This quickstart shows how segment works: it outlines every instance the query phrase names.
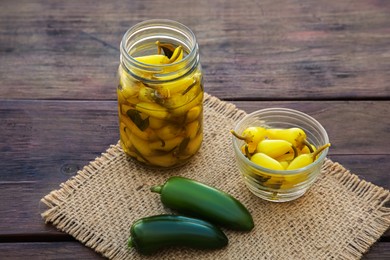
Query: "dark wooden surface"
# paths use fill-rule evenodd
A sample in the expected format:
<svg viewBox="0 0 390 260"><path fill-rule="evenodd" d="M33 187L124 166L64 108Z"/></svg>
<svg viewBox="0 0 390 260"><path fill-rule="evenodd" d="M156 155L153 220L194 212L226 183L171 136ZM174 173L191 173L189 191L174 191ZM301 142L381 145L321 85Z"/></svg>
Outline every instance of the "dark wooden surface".
<svg viewBox="0 0 390 260"><path fill-rule="evenodd" d="M119 60L119 43L124 32L135 23L151 18L165 18L177 20L189 26L198 38L205 77L205 90L210 94L231 102L248 112L263 108L280 106L297 109L316 117L327 130L332 143L329 158L340 163L362 178L386 189L390 189L390 64L390 0L361 0L349 1L327 0L284 0L198 1L168 0L95 1L1 0L0 5L0 205L0 258L11 259L98 259L102 257L69 236L44 223L40 216L44 208L39 201L45 195L72 176L85 165L118 140L116 100L116 70ZM390 259L390 233L388 230L363 258L365 259Z"/></svg>

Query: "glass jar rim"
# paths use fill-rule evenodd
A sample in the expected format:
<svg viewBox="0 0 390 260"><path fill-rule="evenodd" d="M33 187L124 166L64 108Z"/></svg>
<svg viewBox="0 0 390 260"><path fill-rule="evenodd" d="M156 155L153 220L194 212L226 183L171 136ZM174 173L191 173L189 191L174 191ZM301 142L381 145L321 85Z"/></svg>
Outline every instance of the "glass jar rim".
<svg viewBox="0 0 390 260"><path fill-rule="evenodd" d="M184 70L189 67L193 67L195 66L191 63L193 59L199 59L198 48L197 40L195 35L190 28L183 24L179 22L173 20L167 19L149 19L136 24L129 28L125 33L122 38L120 45L120 52L122 57L133 66L140 68L143 70L150 70L150 72L157 72L162 71L163 68L167 68L177 66ZM149 64L139 61L128 52L133 46L128 47L128 43L132 36L138 33L153 29L159 29L157 28L166 29L179 34L188 39L191 44L186 46L188 49L188 54L179 61L168 64L154 65ZM198 60L196 64L199 62Z"/></svg>
<svg viewBox="0 0 390 260"><path fill-rule="evenodd" d="M288 175L293 175L298 174L316 166L319 163L324 160L328 153L329 148L327 148L321 152L319 156L315 161L308 165L304 167L298 169L292 170L274 170L267 168L261 166L252 162L242 153L240 148L238 144L239 140L238 141L236 137L232 136L232 140L235 154L239 155L239 158L247 163L252 167L260 171L266 172L267 174ZM268 108L255 111L243 117L236 125L234 129L237 132L241 125L247 121L248 119L256 117L260 114L274 112L287 112L308 120L312 123L322 132L325 144L329 142L329 138L327 133L324 127L314 118L309 115L297 110L286 108L282 108L276 107L274 108Z"/></svg>

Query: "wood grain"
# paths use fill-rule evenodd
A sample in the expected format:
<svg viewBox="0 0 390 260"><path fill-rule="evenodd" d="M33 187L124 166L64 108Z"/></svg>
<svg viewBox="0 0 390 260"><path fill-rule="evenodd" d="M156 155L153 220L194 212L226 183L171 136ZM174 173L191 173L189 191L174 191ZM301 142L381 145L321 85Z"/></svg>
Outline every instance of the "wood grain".
<svg viewBox="0 0 390 260"><path fill-rule="evenodd" d="M40 199L76 173L80 169L98 156L118 140L117 121L117 106L115 101L30 101L4 101L0 103L0 133L0 150L3 156L0 162L1 176L0 185L2 192L0 223L0 236L13 234L20 235L26 232L32 234L42 233L52 234L58 232L50 226L45 225L39 214L46 208L39 203ZM388 101L366 102L361 101L349 102L329 101L327 102L235 102L236 106L248 112L263 108L281 106L300 110L309 113L322 123L328 131L333 145L329 154L329 158L341 164L359 177L390 190L390 179L378 169L390 169L389 139L390 113L382 113L382 122L377 120L377 111L387 112L390 108Z"/></svg>
<svg viewBox="0 0 390 260"><path fill-rule="evenodd" d="M119 43L125 31L137 22L152 18L167 18L177 20L187 25L195 32L200 46L202 63L204 70L206 91L223 99L290 100L339 99L388 99L390 95L390 53L388 47L390 43L390 5L385 1L361 1L353 4L343 1L254 1L248 0L238 1L176 1L167 4L163 1L109 1L60 1L2 1L0 11L0 51L1 55L0 74L2 81L0 97L16 99L115 99L116 69L119 63ZM172 12L172 4L180 11Z"/></svg>
<svg viewBox="0 0 390 260"><path fill-rule="evenodd" d="M43 242L39 243L0 243L0 250L5 260L10 258L18 260L24 260L27 258L31 260L35 260L48 259L55 260L59 259L64 260L71 260L75 259L75 252L77 252L77 259L83 259L87 260L92 259L106 259L78 242ZM374 259L379 260L386 260L390 258L390 246L388 242L374 244L363 257L362 260Z"/></svg>
<svg viewBox="0 0 390 260"><path fill-rule="evenodd" d="M63 260L84 259L82 260L97 259L105 259L99 254L95 252L91 249L78 242L74 241L72 242L49 242L27 243L0 243L0 250L2 253L2 259L18 259L23 260L27 259L34 260L48 259L55 260L59 259Z"/></svg>
<svg viewBox="0 0 390 260"><path fill-rule="evenodd" d="M68 179L118 140L116 97L116 72L119 62L119 46L122 36L128 28L141 21L156 18L174 19L190 27L197 36L205 79L205 90L210 94L233 103L248 112L269 107L288 107L308 113L324 125L332 143L329 158L339 163L361 178L390 190L388 174L390 167L390 28L390 1L378 0L339 1L335 0L265 0L261 1L205 0L115 0L111 1L87 0L52 1L42 0L1 0L0 5L0 192L0 258L16 259L98 259L102 257L69 236L44 223L40 216L45 206L38 203L42 197ZM390 232L389 229L362 259L390 259Z"/></svg>
<svg viewBox="0 0 390 260"><path fill-rule="evenodd" d="M365 255L363 255L362 260L374 259L379 260L385 260L390 259L390 246L389 242L383 242L379 243L379 242L373 245Z"/></svg>

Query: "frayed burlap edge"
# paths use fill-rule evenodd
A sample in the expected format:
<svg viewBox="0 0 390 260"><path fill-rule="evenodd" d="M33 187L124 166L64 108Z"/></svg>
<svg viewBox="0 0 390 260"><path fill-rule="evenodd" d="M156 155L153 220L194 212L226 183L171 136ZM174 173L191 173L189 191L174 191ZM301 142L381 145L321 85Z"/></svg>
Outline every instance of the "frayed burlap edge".
<svg viewBox="0 0 390 260"><path fill-rule="evenodd" d="M68 216L63 214L60 209L61 207L73 193L77 191L82 185L96 174L97 174L100 169L111 162L118 154L122 152L119 142L115 145L112 145L103 153L97 158L82 169L73 177L64 183L60 184L61 189L52 191L40 201L50 208L41 214L46 223L51 222L56 228L69 234L87 246L90 247L100 253L109 258L116 256L121 253L115 246L110 243L110 241L104 241L96 234L85 228L83 224L76 222Z"/></svg>
<svg viewBox="0 0 390 260"><path fill-rule="evenodd" d="M123 152L118 141L117 145L112 145L102 154L83 168L73 177L64 183L60 184L60 189L53 191L40 200L49 208L41 214L46 223L51 223L60 230L72 235L76 239L97 252L108 258L114 258L123 259L125 254L109 241L105 241L92 231L84 227L82 223L78 223L61 212L61 207L73 193L77 191L82 185L96 174L106 165L110 164L117 156ZM340 254L340 259L359 259L386 231L390 225L390 208L385 205L390 199L390 192L369 182L363 180L336 162L326 159L323 168L323 172L335 178L350 192L361 199L375 206L378 214L372 223L366 229L362 230L358 236L349 243L344 252ZM236 108L234 104L226 102L205 93L204 104L206 108L211 108L223 115L234 120L238 120L247 114L245 111Z"/></svg>
<svg viewBox="0 0 390 260"><path fill-rule="evenodd" d="M334 177L351 193L375 207L377 213L378 213L374 220L351 241L340 256L340 259L360 259L378 239L386 232L390 225L390 208L386 205L390 200L390 191L361 179L352 173L337 162L333 162L329 159L326 159L322 169L329 175Z"/></svg>

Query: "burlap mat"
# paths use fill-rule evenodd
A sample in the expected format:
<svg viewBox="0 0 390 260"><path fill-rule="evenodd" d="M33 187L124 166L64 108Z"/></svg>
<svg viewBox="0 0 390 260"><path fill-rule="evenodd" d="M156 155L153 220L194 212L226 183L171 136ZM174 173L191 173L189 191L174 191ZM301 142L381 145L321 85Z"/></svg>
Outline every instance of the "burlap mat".
<svg viewBox="0 0 390 260"><path fill-rule="evenodd" d="M100 157L86 166L57 190L53 191L41 200L49 207L42 215L45 221L51 223L60 230L68 233L89 247L110 259L297 259L357 259L390 227L390 209L384 205L390 198L389 191L359 179L340 165L327 159L321 176L312 188L302 197L294 201L285 203L273 203L262 200L251 194L242 181L236 166L229 131L246 113L233 105L206 94L205 98L204 131L204 141L201 150L191 162L183 167L164 171L145 168L125 156L119 144L113 145ZM186 176L219 188L233 195L245 205L253 215L255 227L250 234L223 229L229 238L229 244L225 249L214 251L200 251L188 249L168 249L155 256L147 257L141 256L133 249L128 249L126 243L129 236L129 228L136 219L150 215L166 213L170 211L163 207L158 194L149 191L150 186L164 183L167 178L174 175Z"/></svg>

